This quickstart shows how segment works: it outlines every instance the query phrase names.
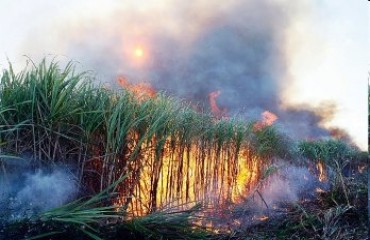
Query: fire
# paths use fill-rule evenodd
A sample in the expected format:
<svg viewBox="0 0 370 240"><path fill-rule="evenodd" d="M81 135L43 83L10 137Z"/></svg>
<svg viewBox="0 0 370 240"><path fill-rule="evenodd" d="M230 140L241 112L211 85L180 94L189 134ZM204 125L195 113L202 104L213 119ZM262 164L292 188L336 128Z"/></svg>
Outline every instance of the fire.
<svg viewBox="0 0 370 240"><path fill-rule="evenodd" d="M275 114L269 111L264 111L261 115L261 121L259 121L256 123L255 123L253 127L255 131L258 131L268 126L271 126L278 118Z"/></svg>
<svg viewBox="0 0 370 240"><path fill-rule="evenodd" d="M123 88L133 93L138 99L142 99L148 97L150 98L155 96L156 95L156 91L152 88L150 84L146 83L142 83L134 84L129 83L126 78L125 78L121 76L117 78L117 80L118 84Z"/></svg>
<svg viewBox="0 0 370 240"><path fill-rule="evenodd" d="M216 90L218 91L214 91L210 93L209 93L208 97L209 99L209 103L211 107L211 111L213 115L217 118L227 117L226 116L226 109L220 109L216 101L219 96L220 96L221 92L220 90Z"/></svg>
<svg viewBox="0 0 370 240"><path fill-rule="evenodd" d="M138 216L147 214L158 209L180 209L189 207L189 203L202 202L207 206L214 207L219 207L225 204L237 203L241 202L257 182L259 178L260 164L261 160L256 156L251 156L245 145L239 153L231 153L227 147L221 149L221 155L217 155L218 153L216 149L205 153L197 144L192 144L184 148L177 148L173 143L174 139L168 138L165 142L161 160L156 159L150 150L155 142L155 137L152 143L143 143L142 148L149 151L142 154L142 160L139 178L132 193L132 197L128 206L128 211L134 215ZM121 206L128 200L123 197L116 202L116 206Z"/></svg>
<svg viewBox="0 0 370 240"><path fill-rule="evenodd" d="M271 126L278 118L275 114L268 111L266 111L262 113L262 120L267 126Z"/></svg>
<svg viewBox="0 0 370 240"><path fill-rule="evenodd" d="M318 161L318 164L317 162L316 167L319 172L319 181L322 182L327 180L326 171L323 163L321 162L323 161Z"/></svg>
<svg viewBox="0 0 370 240"><path fill-rule="evenodd" d="M227 145L207 149L207 142L190 142L185 145L177 144L181 137L174 135L160 140L163 147L160 152L153 152L158 146L159 136L153 136L152 140L141 144L140 161L133 161L140 164L127 167L136 174L129 181L132 187L127 193L122 195L115 203L117 207L126 205L127 211L136 216L144 215L159 209L188 208L188 203L201 202L210 207L220 207L235 203L241 203L257 183L261 175L261 159L251 151L248 145L236 146L231 142ZM145 97L152 97L156 94L149 84L130 84L124 76L117 79L119 85L133 93L140 98ZM216 100L222 92L218 90L209 94L209 99L213 114L218 117L224 117L226 111L218 107ZM263 121L266 125L271 124L277 118L267 112L263 116ZM133 140L140 137L133 133ZM234 152L229 149L239 149Z"/></svg>
<svg viewBox="0 0 370 240"><path fill-rule="evenodd" d="M184 145L178 144L182 136L174 135L162 138L155 136L149 141L141 143L139 159L126 166L126 171L131 171L135 174L128 180L129 190L122 190L122 193L115 203L118 208L124 206L134 216L141 216L160 209L176 209L180 210L189 208L189 203L201 202L207 207L224 209L226 205L242 203L261 177L262 165L263 160L252 152L248 144L237 147L234 143L207 148L207 142L189 142ZM118 84L135 95L140 99L155 96L157 92L148 84L143 83L135 84L129 83L127 79L121 76L117 78ZM225 118L226 110L219 107L216 101L222 92L218 90L208 94L212 113L218 118ZM263 127L273 124L278 116L266 110L262 115L262 119L259 123ZM201 225L217 230L219 226L209 222L201 221ZM267 216L256 216L255 220L264 221L268 220ZM139 137L134 131L132 137L134 142L138 141ZM152 152L157 148L160 140L162 148L160 152ZM144 53L139 49L134 53L138 57ZM234 152L230 149L239 149Z"/></svg>
<svg viewBox="0 0 370 240"><path fill-rule="evenodd" d="M368 167L364 164L360 165L358 167L358 172L362 174L366 169Z"/></svg>
<svg viewBox="0 0 370 240"><path fill-rule="evenodd" d="M233 221L233 225L238 226L242 225L241 224L241 221L237 219L234 219Z"/></svg>
<svg viewBox="0 0 370 240"><path fill-rule="evenodd" d="M265 215L261 216L254 218L260 221L265 221L269 219L269 217Z"/></svg>

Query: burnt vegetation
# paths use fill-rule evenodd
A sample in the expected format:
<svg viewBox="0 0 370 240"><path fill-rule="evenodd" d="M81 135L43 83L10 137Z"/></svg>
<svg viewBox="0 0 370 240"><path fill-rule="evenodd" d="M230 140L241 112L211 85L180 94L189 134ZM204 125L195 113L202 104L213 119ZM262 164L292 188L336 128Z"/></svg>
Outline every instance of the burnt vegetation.
<svg viewBox="0 0 370 240"><path fill-rule="evenodd" d="M194 110L191 105L160 94L153 96L138 96L124 89L116 91L94 84L87 73L75 73L72 63L61 69L57 63L48 64L45 60L37 65L16 74L11 65L1 74L0 83L0 205L0 239L277 239L366 239L368 227L367 200L367 154L347 142L331 138L306 141L294 141L270 125L254 130L255 122L248 122L240 118L215 118L211 113ZM18 183L23 175L35 173L40 170L52 174L55 168L68 168L70 184L78 189L62 204L45 209L31 209L15 216L15 202L12 191L30 183L30 177L24 177L24 182ZM277 199L270 197L277 186L273 184L276 179L296 188L294 194L282 191Z"/></svg>

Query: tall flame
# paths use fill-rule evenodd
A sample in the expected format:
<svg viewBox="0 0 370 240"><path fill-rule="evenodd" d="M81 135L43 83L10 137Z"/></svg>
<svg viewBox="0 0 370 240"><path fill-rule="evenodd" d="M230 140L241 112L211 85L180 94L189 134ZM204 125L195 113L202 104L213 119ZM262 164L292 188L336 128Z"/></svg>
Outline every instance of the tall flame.
<svg viewBox="0 0 370 240"><path fill-rule="evenodd" d="M175 139L169 137L165 142L164 148L161 154L161 160L157 159L150 150L156 142L155 137L151 142L143 144L142 149L148 149L141 156L140 178L135 179L136 183L128 202L127 195L121 197L116 203L117 206L121 206L129 202L128 211L134 215L144 215L150 212L160 209L164 209L185 208L189 207L189 203L202 202L206 205L211 206L220 206L231 203L239 203L249 192L257 182L261 174L261 159L253 154L248 150L247 146L243 146L241 150L237 152L230 151L230 148L235 148L230 142L230 146L223 146L220 150L214 149L207 150L195 143L182 147L177 147L174 144Z"/></svg>
<svg viewBox="0 0 370 240"><path fill-rule="evenodd" d="M212 114L217 118L227 117L226 116L226 109L221 109L218 105L216 101L219 96L220 96L221 92L220 90L215 90L217 91L210 92L208 96Z"/></svg>

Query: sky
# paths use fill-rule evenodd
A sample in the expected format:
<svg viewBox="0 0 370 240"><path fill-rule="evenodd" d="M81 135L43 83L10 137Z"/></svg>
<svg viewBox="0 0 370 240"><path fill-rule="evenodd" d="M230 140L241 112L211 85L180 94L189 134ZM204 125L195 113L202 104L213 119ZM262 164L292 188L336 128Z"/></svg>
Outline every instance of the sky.
<svg viewBox="0 0 370 240"><path fill-rule="evenodd" d="M228 108L235 106L251 109L247 115L264 110L275 110L284 114L282 109L298 106L309 106L314 109L330 105L334 113L332 118L320 123L328 127L337 127L345 129L361 149L367 149L367 95L370 66L369 49L369 17L370 9L368 1L322 0L301 0L292 2L287 0L244 0L216 1L202 0L192 2L171 0L129 0L125 1L109 0L56 1L40 0L0 0L0 69L6 68L8 59L19 70L24 67L28 57L36 62L43 58L56 56L61 61L76 60L82 69L94 71L102 82L111 81L118 75L123 75L135 81L144 81L183 97L198 99L198 95L221 89L220 104ZM254 96L244 101L245 96L260 92L260 97ZM245 89L244 95L235 88ZM187 84L184 79L196 79ZM192 85L197 89L189 90Z"/></svg>

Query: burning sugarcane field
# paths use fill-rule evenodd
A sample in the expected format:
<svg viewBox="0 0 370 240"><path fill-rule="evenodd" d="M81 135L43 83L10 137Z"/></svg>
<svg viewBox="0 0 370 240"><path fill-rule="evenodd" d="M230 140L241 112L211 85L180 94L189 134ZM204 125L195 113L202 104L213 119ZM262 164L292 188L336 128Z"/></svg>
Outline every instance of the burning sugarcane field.
<svg viewBox="0 0 370 240"><path fill-rule="evenodd" d="M347 35L357 33L351 24L358 18L346 6L304 1L294 3L283 0L235 0L228 3L200 1L192 3L165 0L116 2L95 0L78 3L68 0L61 4L37 0L21 15L13 15L20 11L11 1L0 3L0 32L3 37L12 22L20 26L0 43L5 48L6 61L0 61L0 220L0 239L51 239L207 239L212 240L271 239L368 239L369 216L368 211L368 134L369 86L349 83L366 79L367 75L349 75L358 70L347 59L349 46L354 50L351 56L361 59L357 46L363 42ZM345 22L329 11L332 7L349 17ZM360 111L353 107L358 98L362 104ZM342 22L343 29L332 28ZM357 9L367 9L360 3Z"/></svg>

